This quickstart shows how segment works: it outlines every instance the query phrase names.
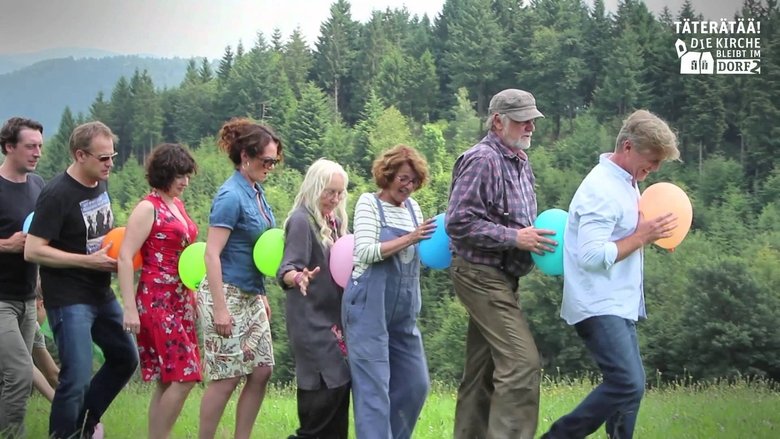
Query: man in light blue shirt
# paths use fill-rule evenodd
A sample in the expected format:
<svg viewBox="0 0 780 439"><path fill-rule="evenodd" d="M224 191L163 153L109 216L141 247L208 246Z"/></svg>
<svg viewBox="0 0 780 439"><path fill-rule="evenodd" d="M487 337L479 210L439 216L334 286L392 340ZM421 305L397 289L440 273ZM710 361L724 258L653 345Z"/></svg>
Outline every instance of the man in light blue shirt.
<svg viewBox="0 0 780 439"><path fill-rule="evenodd" d="M584 438L605 424L609 438L632 438L641 399L645 389L645 374L640 355L636 332L636 320L645 317L643 286L643 247L661 238L669 237L676 226L676 218L671 212L656 218L643 218L638 209L639 197L638 183L660 168L662 161L679 159L676 136L664 121L648 111L638 109L625 120L617 138L614 152L601 155L599 162L584 179L570 204L568 224L564 236L564 289L561 316L568 324L573 325L602 372L603 380L571 413L557 420L543 437L547 439L562 438L571 439Z"/></svg>

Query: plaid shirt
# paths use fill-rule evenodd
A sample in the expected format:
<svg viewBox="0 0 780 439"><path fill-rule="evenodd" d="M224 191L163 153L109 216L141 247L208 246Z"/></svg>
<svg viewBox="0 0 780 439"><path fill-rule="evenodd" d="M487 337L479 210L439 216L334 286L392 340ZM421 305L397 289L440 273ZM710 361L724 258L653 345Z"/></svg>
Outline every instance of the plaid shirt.
<svg viewBox="0 0 780 439"><path fill-rule="evenodd" d="M507 255L504 271L516 278L527 273L529 268L530 254L515 248L517 230L532 225L537 216L537 204L534 190L535 178L526 154L522 151L516 152L502 144L498 136L491 131L479 143L462 154L455 163L446 220L446 230L451 240L453 252L471 263L500 267ZM504 210L508 207L509 214L504 220ZM506 207L504 200L504 191L506 191Z"/></svg>

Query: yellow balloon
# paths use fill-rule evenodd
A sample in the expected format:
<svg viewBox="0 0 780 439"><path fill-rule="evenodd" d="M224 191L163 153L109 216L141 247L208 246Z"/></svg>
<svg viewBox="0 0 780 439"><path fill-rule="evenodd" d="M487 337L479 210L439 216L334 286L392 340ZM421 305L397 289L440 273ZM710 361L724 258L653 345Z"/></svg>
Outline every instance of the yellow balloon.
<svg viewBox="0 0 780 439"><path fill-rule="evenodd" d="M655 244L666 249L673 250L680 244L687 234L691 227L693 214L692 209L692 205L688 197L682 189L672 183L662 182L651 185L643 192L639 202L639 209L647 220L652 219L670 212L677 216L677 226L672 232L672 236L657 240Z"/></svg>

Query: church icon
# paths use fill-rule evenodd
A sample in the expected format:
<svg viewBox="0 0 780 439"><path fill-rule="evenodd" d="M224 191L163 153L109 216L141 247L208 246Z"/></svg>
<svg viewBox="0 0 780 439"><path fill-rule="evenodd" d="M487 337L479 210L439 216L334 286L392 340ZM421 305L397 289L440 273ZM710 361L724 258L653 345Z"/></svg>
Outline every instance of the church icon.
<svg viewBox="0 0 780 439"><path fill-rule="evenodd" d="M713 56L710 52L688 52L686 44L682 40L678 39L675 44L678 58L680 58L680 74L713 74L715 70L715 64Z"/></svg>

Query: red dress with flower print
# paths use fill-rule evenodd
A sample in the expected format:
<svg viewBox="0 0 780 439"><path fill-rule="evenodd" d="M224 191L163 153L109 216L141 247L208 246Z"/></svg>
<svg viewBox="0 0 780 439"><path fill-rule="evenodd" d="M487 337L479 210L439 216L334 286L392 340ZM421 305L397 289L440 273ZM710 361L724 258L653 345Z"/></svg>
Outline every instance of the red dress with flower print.
<svg viewBox="0 0 780 439"><path fill-rule="evenodd" d="M181 283L178 273L178 261L183 249L196 240L198 232L197 227L187 214L182 203L178 198L174 202L186 221L186 225L179 220L155 191L144 198L153 204L155 209L155 219L147 239L141 247L143 262L136 299L140 322L140 331L137 337L142 377L145 381L159 380L163 383L193 381L202 381L200 358L195 325L196 309L194 293Z"/></svg>

